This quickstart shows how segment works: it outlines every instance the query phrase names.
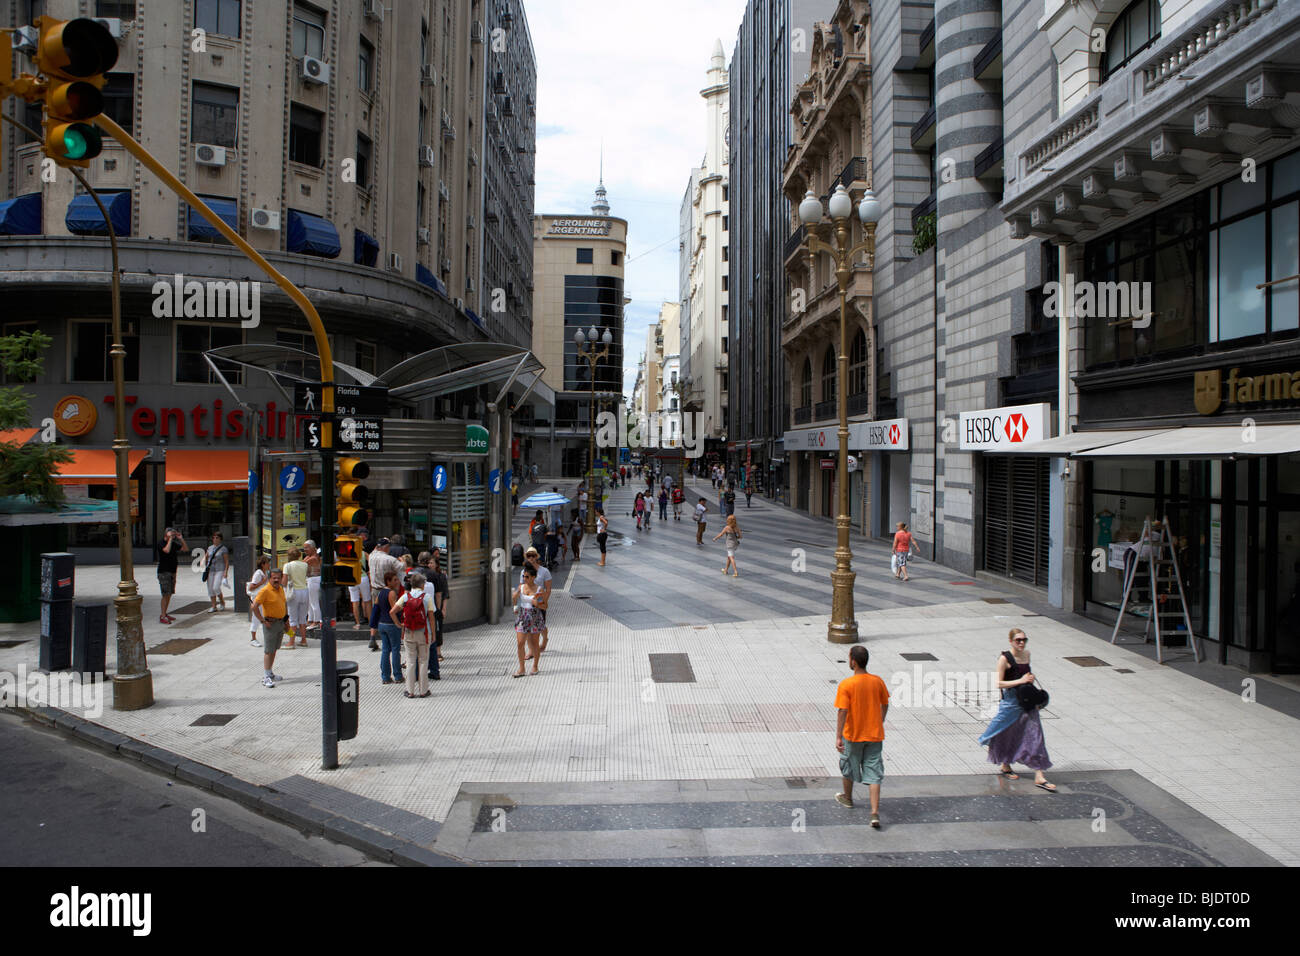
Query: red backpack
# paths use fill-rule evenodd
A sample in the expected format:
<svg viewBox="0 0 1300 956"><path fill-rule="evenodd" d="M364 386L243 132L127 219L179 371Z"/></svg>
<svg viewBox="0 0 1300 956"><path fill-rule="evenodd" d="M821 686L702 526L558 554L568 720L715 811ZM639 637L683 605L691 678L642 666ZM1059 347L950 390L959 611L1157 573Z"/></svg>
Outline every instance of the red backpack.
<svg viewBox="0 0 1300 956"><path fill-rule="evenodd" d="M404 629L423 633L427 631L427 616L422 593L418 594L409 591L402 609L402 625Z"/></svg>

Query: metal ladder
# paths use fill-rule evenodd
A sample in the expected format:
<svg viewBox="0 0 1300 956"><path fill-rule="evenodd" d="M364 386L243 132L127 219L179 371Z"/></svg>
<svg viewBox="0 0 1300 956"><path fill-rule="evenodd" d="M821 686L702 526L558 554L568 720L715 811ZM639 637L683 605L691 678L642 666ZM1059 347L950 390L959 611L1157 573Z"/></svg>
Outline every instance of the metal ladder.
<svg viewBox="0 0 1300 956"><path fill-rule="evenodd" d="M1200 641L1194 634L1188 609L1184 587L1174 552L1174 547L1167 514L1156 529L1149 515L1145 520L1141 537L1136 546L1136 557L1126 569L1122 603L1115 623L1110 643L1116 644L1122 622L1137 582L1140 567L1145 560L1151 596L1150 609L1143 635L1144 643L1149 643L1151 630L1154 623L1158 663L1163 664L1163 634L1172 634L1176 629L1175 623L1180 617L1197 663L1201 661ZM1160 584L1176 583L1176 591L1160 594Z"/></svg>

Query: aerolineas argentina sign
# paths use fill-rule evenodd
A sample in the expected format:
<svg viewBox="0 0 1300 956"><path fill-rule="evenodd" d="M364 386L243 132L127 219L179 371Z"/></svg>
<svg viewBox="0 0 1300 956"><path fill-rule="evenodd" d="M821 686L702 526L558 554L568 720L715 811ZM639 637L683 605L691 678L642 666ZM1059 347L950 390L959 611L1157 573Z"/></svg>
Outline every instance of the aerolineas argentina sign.
<svg viewBox="0 0 1300 956"><path fill-rule="evenodd" d="M577 218L573 219L557 219L552 221L547 235L600 236L609 236L611 229L611 224L609 220L597 218Z"/></svg>

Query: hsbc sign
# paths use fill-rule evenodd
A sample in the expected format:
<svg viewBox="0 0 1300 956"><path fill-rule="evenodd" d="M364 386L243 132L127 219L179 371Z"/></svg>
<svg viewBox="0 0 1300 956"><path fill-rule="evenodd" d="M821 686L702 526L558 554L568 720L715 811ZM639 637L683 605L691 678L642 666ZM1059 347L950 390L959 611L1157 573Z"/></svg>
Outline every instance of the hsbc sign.
<svg viewBox="0 0 1300 956"><path fill-rule="evenodd" d="M909 432L907 419L896 419L867 422L850 422L849 427L849 449L856 451L907 451L909 447ZM838 450L838 426L833 425L822 428L802 429L785 432L784 447L786 451L817 451L834 452Z"/></svg>
<svg viewBox="0 0 1300 956"><path fill-rule="evenodd" d="M1051 404L1042 403L1031 405L1014 406L960 413L960 450L973 450L1013 452L1022 444L1044 440L1051 437Z"/></svg>

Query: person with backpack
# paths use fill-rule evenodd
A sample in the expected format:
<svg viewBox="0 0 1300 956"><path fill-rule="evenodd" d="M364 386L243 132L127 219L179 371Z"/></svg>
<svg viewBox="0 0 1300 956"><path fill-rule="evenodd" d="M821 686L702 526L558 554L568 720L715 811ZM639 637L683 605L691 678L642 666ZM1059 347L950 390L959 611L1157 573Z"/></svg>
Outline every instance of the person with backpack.
<svg viewBox="0 0 1300 956"><path fill-rule="evenodd" d="M978 741L988 747L988 761L998 764L1001 776L1011 780L1020 779L1012 770L1011 763L1020 763L1035 771L1035 785L1050 793L1058 789L1046 780L1044 771L1052 766L1046 749L1039 711L1047 702L1047 694L1038 687L1030 666L1030 655L1027 648L1027 636L1021 628L1012 628L1009 633L1010 649L1000 654L997 665L997 683L1002 695L998 711Z"/></svg>
<svg viewBox="0 0 1300 956"><path fill-rule="evenodd" d="M528 533L531 545L542 553L546 546L546 521L542 510L538 508L534 518L529 522Z"/></svg>
<svg viewBox="0 0 1300 956"><path fill-rule="evenodd" d="M431 694L429 687L430 649L434 639L432 623L436 610L434 596L426 590L427 578L418 572L410 574L410 589L392 604L391 612L400 623L402 640L409 664L406 675L406 698L428 698Z"/></svg>
<svg viewBox="0 0 1300 956"><path fill-rule="evenodd" d="M682 505L684 501L684 493L681 487L674 487L672 491L672 499L674 518L676 520L681 520L681 515Z"/></svg>

